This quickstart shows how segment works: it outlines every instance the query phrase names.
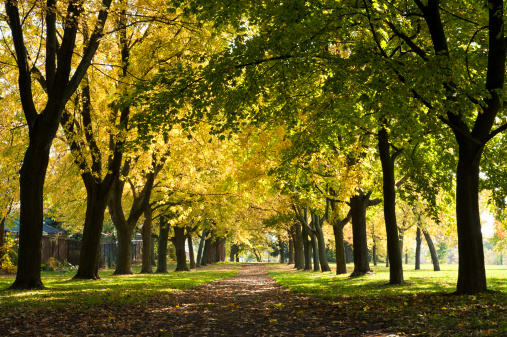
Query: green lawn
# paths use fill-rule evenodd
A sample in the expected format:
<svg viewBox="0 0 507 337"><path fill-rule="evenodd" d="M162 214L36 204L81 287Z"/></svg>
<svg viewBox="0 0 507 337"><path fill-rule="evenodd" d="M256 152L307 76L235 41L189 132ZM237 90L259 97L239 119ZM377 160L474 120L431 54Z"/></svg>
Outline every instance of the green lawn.
<svg viewBox="0 0 507 337"><path fill-rule="evenodd" d="M168 294L215 280L235 275L240 265L230 263L223 263L204 267L188 272L170 272L166 274L139 274L140 266L133 266L134 275L112 276L113 270L100 271L101 280L71 280L76 271L66 272L42 272L42 278L44 285L49 289L30 291L20 291L6 290L14 281L15 276L0 276L0 312L13 309L32 312L42 308L66 308L73 307L76 311L85 310L91 306L104 304L113 305L119 305L125 303L136 303L144 301L153 296ZM175 269L175 265L168 265L170 271Z"/></svg>
<svg viewBox="0 0 507 337"><path fill-rule="evenodd" d="M375 274L357 278L350 278L346 275L336 275L332 272L321 273L297 271L287 272L286 268L271 266L270 274L282 285L294 291L323 298L330 301L351 315L362 321L386 321L401 334L437 336L469 336L474 335L507 336L507 266L487 266L488 287L492 292L475 296L457 296L452 294L456 287L457 275L457 265L441 265L441 272L434 272L431 265L423 265L421 270L415 271L412 266L407 265L404 271L405 285L389 286L389 269L381 266L372 267ZM354 266L349 264L348 268L351 273Z"/></svg>

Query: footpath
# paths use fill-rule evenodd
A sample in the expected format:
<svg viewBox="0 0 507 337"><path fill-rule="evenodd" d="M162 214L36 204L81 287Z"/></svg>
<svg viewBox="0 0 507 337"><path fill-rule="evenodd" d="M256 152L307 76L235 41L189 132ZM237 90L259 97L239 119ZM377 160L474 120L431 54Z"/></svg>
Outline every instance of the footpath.
<svg viewBox="0 0 507 337"><path fill-rule="evenodd" d="M142 304L118 307L110 307L104 306L93 308L88 312L76 314L69 312L63 320L50 322L53 326L50 332L41 328L41 317L32 317L20 320L16 327L19 336L151 336L167 337L188 336L366 336L380 337L395 336L386 323L379 322L375 323L354 320L337 305L294 293L278 285L268 274L265 266L257 264L244 264L236 276L205 284L189 290L151 299ZM51 312L42 318L46 325L51 319Z"/></svg>

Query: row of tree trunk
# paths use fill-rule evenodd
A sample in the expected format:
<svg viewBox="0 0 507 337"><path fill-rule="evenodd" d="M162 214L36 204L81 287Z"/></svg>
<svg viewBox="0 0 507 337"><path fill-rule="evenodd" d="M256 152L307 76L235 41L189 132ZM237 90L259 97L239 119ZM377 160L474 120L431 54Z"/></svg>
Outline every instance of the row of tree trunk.
<svg viewBox="0 0 507 337"><path fill-rule="evenodd" d="M322 225L327 216L319 217L315 211L310 211L310 223L308 219L308 209L293 205L297 220L288 231L289 237L289 264L294 263L294 267L300 270L330 271L327 259L325 243L322 229ZM335 239L336 251L336 274L347 274L346 265L347 261L343 231L345 225L352 219L353 241L353 252L354 270L350 276L360 276L371 272L369 265L369 255L366 231L366 213L367 207L378 204L380 200L370 200L371 192L365 194L360 190L355 196L350 199L350 210L346 217L342 219L334 216L331 220ZM421 232L423 233L429 249L435 272L440 270L435 247L427 230L417 227L416 270L420 269ZM403 240L397 229L400 261L402 256L403 246ZM329 205L333 213L337 211L336 201L330 200ZM373 249L373 259L376 265L376 245ZM389 259L386 255L386 266L389 267Z"/></svg>

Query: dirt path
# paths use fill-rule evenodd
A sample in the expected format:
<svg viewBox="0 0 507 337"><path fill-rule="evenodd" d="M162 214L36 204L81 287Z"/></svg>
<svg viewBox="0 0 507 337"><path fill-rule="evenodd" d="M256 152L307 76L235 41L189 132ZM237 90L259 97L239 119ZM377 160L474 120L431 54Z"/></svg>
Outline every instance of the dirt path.
<svg viewBox="0 0 507 337"><path fill-rule="evenodd" d="M345 313L343 308L316 299L295 294L279 286L267 273L264 265L246 264L235 277L209 283L196 288L169 296L159 297L141 305L122 307L103 307L93 308L90 312L78 314L68 313L63 321L53 322L52 329L38 319L34 320L28 318L19 322L16 327L18 336L196 336L362 336L392 336L386 323L357 321ZM49 314L45 319L52 319Z"/></svg>

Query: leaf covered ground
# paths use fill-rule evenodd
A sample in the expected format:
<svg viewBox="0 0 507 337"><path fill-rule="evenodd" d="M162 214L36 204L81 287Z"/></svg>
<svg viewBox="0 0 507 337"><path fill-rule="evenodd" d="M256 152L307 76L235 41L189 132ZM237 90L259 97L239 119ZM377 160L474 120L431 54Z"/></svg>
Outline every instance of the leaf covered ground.
<svg viewBox="0 0 507 337"><path fill-rule="evenodd" d="M176 291L161 291L142 300L104 300L92 305L88 304L81 307L60 305L32 306L28 304L12 306L0 313L0 336L356 336L482 336L503 336L506 313L503 293L485 294L486 298L458 298L445 294L426 293L419 295L397 293L390 296L341 295L336 287L333 291L337 296L329 296L331 286L339 287L343 285L329 274L296 272L289 266L253 264L245 264L236 275L200 285L191 289ZM295 282L306 282L309 289L321 289L312 293L301 289L287 290L292 287L291 280ZM129 296L128 287L115 296ZM238 267L223 264L220 268L233 270ZM277 284L268 273L268 269L283 285ZM22 291L9 296L23 295ZM319 279L328 282L320 283Z"/></svg>

